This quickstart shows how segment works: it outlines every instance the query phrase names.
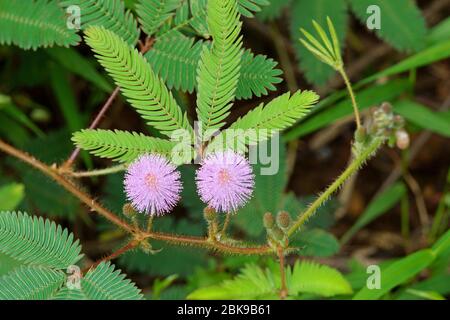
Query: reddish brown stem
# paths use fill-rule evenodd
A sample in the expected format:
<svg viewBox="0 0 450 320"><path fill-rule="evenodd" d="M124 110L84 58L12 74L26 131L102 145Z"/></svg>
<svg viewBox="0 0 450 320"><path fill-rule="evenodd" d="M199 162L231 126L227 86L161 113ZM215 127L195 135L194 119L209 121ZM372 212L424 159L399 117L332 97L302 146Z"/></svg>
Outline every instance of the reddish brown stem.
<svg viewBox="0 0 450 320"><path fill-rule="evenodd" d="M284 255L283 248L280 246L278 246L278 254L280 265L281 288L280 291L280 298L284 300L287 296L288 295L288 291L286 283L285 266Z"/></svg>
<svg viewBox="0 0 450 320"><path fill-rule="evenodd" d="M170 243L180 245L190 245L235 254L271 254L272 250L269 246L247 247L246 246L238 247L232 246L225 243L210 241L206 238L177 235L155 232L147 232L134 227L118 217L113 213L105 208L87 194L81 190L70 180L66 177L54 166L51 167L45 164L24 152L17 149L11 146L0 139L0 149L12 156L25 162L50 177L85 204L111 222L134 236L137 241L141 241L147 238L164 241Z"/></svg>
<svg viewBox="0 0 450 320"><path fill-rule="evenodd" d="M104 116L110 107L120 91L120 87L116 87L108 99L102 107L92 122L89 127L89 129L93 129L97 127ZM82 149L78 147L73 150L73 151L66 162L62 165L62 170L68 169L71 167L78 156L81 150Z"/></svg>
<svg viewBox="0 0 450 320"><path fill-rule="evenodd" d="M106 262L114 259L127 252L128 251L133 249L139 245L139 241L133 240L126 245L119 249L114 252L108 256L104 258L97 261L83 270L83 274L96 267L103 262Z"/></svg>

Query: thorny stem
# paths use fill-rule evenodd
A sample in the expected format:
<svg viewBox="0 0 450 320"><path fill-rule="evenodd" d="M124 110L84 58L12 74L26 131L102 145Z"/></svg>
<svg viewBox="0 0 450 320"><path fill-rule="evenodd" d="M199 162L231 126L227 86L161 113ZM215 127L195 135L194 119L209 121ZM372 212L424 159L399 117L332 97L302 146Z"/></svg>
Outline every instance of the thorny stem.
<svg viewBox="0 0 450 320"><path fill-rule="evenodd" d="M174 244L183 245L190 245L233 254L262 255L274 253L268 245L251 247L244 246L238 247L216 241L212 242L206 238L189 236L176 235L157 232L147 232L136 228L132 226L125 221L119 218L112 212L105 208L86 193L78 188L73 182L63 175L59 169L54 166L48 166L30 155L11 146L0 139L0 149L11 156L21 160L50 177L85 204L111 222L129 233L134 235L136 239L142 240L147 239L151 239L163 241Z"/></svg>
<svg viewBox="0 0 450 320"><path fill-rule="evenodd" d="M97 127L100 122L101 119L103 118L107 111L110 107L120 91L120 87L116 87L115 89L109 97L108 99L102 107L92 122L89 127L89 129L93 129ZM62 165L62 169L65 170L69 171L70 167L72 166L79 154L81 150L82 149L78 147L73 150L73 151L66 162Z"/></svg>
<svg viewBox="0 0 450 320"><path fill-rule="evenodd" d="M357 157L356 156L350 164L340 176L317 198L308 208L304 213L300 214L294 223L290 228L287 233L288 237L297 231L310 217L314 215L317 210L339 187L362 166L375 152L380 146L384 143L385 139L376 137Z"/></svg>
<svg viewBox="0 0 450 320"><path fill-rule="evenodd" d="M226 235L226 232L229 225L230 224L231 216L232 213L228 212L227 211L224 223L221 231L221 235L222 237Z"/></svg>
<svg viewBox="0 0 450 320"><path fill-rule="evenodd" d="M280 294L280 298L284 300L287 296L288 292L286 282L285 268L285 264L283 248L280 246L278 246L277 250L278 258L279 256L280 270L281 283Z"/></svg>
<svg viewBox="0 0 450 320"><path fill-rule="evenodd" d="M0 139L0 149L6 153L21 160L42 172L53 179L59 184L92 209L113 223L117 225L126 231L132 233L136 230L105 208L93 199L87 194L79 189L72 181L60 174L55 166L50 167L33 157L24 152L17 149L9 145Z"/></svg>
<svg viewBox="0 0 450 320"><path fill-rule="evenodd" d="M122 164L120 165L114 166L107 168L95 170L80 172L68 172L67 174L72 177L76 178L91 177L106 175L123 171L126 169L126 165Z"/></svg>
<svg viewBox="0 0 450 320"><path fill-rule="evenodd" d="M357 128L358 129L362 128L361 127L361 123L358 106L356 100L352 87L345 70L343 67L339 67L341 68L337 68L337 70L341 75L344 81L350 96L352 103L352 104L354 111Z"/></svg>
<svg viewBox="0 0 450 320"><path fill-rule="evenodd" d="M151 232L153 225L153 223L154 215L152 215L148 218L147 225L147 232Z"/></svg>
<svg viewBox="0 0 450 320"><path fill-rule="evenodd" d="M139 241L135 240L133 240L121 248L112 253L108 256L104 258L97 261L91 265L90 265L84 269L83 268L83 273L85 273L91 269L95 268L96 267L103 262L106 262L112 260L129 251L133 249L139 245Z"/></svg>

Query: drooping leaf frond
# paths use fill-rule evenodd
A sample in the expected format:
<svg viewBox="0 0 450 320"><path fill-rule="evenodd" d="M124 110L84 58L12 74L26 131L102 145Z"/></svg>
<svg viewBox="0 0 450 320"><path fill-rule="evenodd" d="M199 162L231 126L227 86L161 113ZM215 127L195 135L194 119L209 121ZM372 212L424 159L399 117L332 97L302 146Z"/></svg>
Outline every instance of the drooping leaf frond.
<svg viewBox="0 0 450 320"><path fill-rule="evenodd" d="M96 130L86 129L74 133L72 140L81 148L99 157L108 158L121 162L130 162L142 154L151 153L158 153L170 159L173 154L177 142L174 142L153 137L149 137L139 133L126 131L114 130L115 131L98 129ZM183 156L178 154L175 156Z"/></svg>
<svg viewBox="0 0 450 320"><path fill-rule="evenodd" d="M81 29L84 30L90 26L102 26L114 32L131 45L135 45L139 37L140 32L137 25L137 22L130 11L125 10L124 4L122 0L64 0L60 3L62 7L67 8L74 5L79 7L81 15Z"/></svg>
<svg viewBox="0 0 450 320"><path fill-rule="evenodd" d="M43 300L51 298L63 284L66 276L63 272L40 266L22 266L5 275L0 278L0 300Z"/></svg>
<svg viewBox="0 0 450 320"><path fill-rule="evenodd" d="M210 42L200 40L195 43L193 38L187 37L178 32L171 32L166 35L157 39L152 49L145 56L154 69L166 83L169 88L173 88L191 93L197 86L196 73L202 50L206 46L210 46ZM241 60L241 68L235 99L249 99L254 95L258 97L268 94L268 91L275 90L274 84L280 83L283 80L279 77L283 72L276 68L277 62L262 55L253 55L250 50L244 50Z"/></svg>
<svg viewBox="0 0 450 320"><path fill-rule="evenodd" d="M198 63L202 50L206 43L201 40L195 42L194 38L187 37L180 33L175 31L157 39L152 49L146 55L146 57L154 69L166 83L168 87L192 93L196 85L196 74Z"/></svg>
<svg viewBox="0 0 450 320"><path fill-rule="evenodd" d="M120 273L120 270L114 270L114 265L111 265L108 261L107 263L103 262L97 266L94 270L90 270L82 279L81 286L83 293L91 300L142 300L143 296L138 288L130 280L125 278L125 275Z"/></svg>
<svg viewBox="0 0 450 320"><path fill-rule="evenodd" d="M275 84L280 83L283 79L279 77L282 73L282 70L276 68L278 63L272 59L270 59L263 55L253 55L250 50L245 50L242 56L240 75L236 93L236 99L250 99L254 95L258 97L268 94L268 91L276 90Z"/></svg>
<svg viewBox="0 0 450 320"><path fill-rule="evenodd" d="M211 143L208 149L210 151L225 147L235 149L240 151L245 150L245 146L249 144L255 144L269 138L275 133L285 129L291 126L309 112L311 108L319 99L318 95L312 91L299 91L292 95L288 92L274 99L265 106L262 104L250 111L244 116L235 121L232 125L217 136Z"/></svg>
<svg viewBox="0 0 450 320"><path fill-rule="evenodd" d="M121 92L126 96L128 101L147 122L149 125L153 126L165 135L170 136L175 131L181 129L186 131L190 134L192 130L185 113L184 114L171 93L160 78L156 75L147 61L137 50L130 47L127 43L114 33L101 27L89 27L85 32L86 35L85 40L95 53L100 63L112 77L117 85L121 88Z"/></svg>
<svg viewBox="0 0 450 320"><path fill-rule="evenodd" d="M81 258L80 254L81 248L78 242L73 240L73 235L67 231L49 220L44 220L43 218L31 217L25 213L5 212L0 212L0 252L8 255L24 263L29 264L43 266L51 268L62 269L77 262Z"/></svg>
<svg viewBox="0 0 450 320"><path fill-rule="evenodd" d="M0 0L0 44L16 45L23 49L36 49L41 47L64 46L76 45L80 39L75 30L68 29L66 25L66 19L63 11L55 1L41 0L32 1L14 0Z"/></svg>
<svg viewBox="0 0 450 320"><path fill-rule="evenodd" d="M213 38L212 49L205 48L202 53L198 70L198 76L197 115L202 124L203 133L209 129L218 129L224 125L223 121L228 115L234 99L240 72L242 38L240 35L241 26L240 15L237 9L237 5L236 0L226 0L222 1L208 1L207 8L208 17L207 19L209 28Z"/></svg>
<svg viewBox="0 0 450 320"><path fill-rule="evenodd" d="M337 295L350 294L352 293L352 288L348 282L339 271L328 266L306 261L302 261L301 263L297 262L294 267L291 275L287 278L289 293L293 295L296 295L300 293L308 293L328 297Z"/></svg>

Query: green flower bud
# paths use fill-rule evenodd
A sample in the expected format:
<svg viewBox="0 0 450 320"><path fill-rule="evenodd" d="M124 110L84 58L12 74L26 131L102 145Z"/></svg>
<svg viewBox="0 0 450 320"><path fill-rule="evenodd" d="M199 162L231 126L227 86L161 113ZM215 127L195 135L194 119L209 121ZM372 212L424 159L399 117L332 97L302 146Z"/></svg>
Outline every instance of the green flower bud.
<svg viewBox="0 0 450 320"><path fill-rule="evenodd" d="M123 206L122 211L125 216L131 218L135 216L136 216L137 212L130 203L125 203Z"/></svg>
<svg viewBox="0 0 450 320"><path fill-rule="evenodd" d="M272 214L273 213L267 212L264 214L263 221L264 227L269 230L270 229L272 229L275 223L274 218Z"/></svg>
<svg viewBox="0 0 450 320"><path fill-rule="evenodd" d="M277 241L283 241L285 234L280 227L276 226L274 226L271 231L271 234L273 238Z"/></svg>
<svg viewBox="0 0 450 320"><path fill-rule="evenodd" d="M386 102L385 102L383 103L382 103L381 107L383 111L387 114L392 113L392 105L390 103Z"/></svg>
<svg viewBox="0 0 450 320"><path fill-rule="evenodd" d="M290 228L289 227L291 223L291 218L288 212L284 211L280 211L277 216L277 224L280 228L284 230L288 228Z"/></svg>

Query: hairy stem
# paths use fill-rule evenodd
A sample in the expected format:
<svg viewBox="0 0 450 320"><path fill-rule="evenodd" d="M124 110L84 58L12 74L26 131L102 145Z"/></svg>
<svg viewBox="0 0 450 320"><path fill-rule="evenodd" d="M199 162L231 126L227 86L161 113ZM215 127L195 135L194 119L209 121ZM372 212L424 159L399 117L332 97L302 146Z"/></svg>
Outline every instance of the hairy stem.
<svg viewBox="0 0 450 320"><path fill-rule="evenodd" d="M83 191L70 180L62 174L60 170L54 166L49 166L38 160L30 155L11 146L0 139L0 150L11 156L23 161L51 178L55 181L94 211L98 213L112 223L129 233L134 235L136 239L143 240L147 238L163 241L174 244L181 245L190 245L233 254L255 255L270 254L274 253L268 245L254 247L246 246L238 247L216 241L211 241L207 238L188 236L176 235L157 232L147 232L134 227L118 217L100 204L89 195Z"/></svg>
<svg viewBox="0 0 450 320"><path fill-rule="evenodd" d="M10 155L21 160L42 172L46 175L50 177L94 211L95 211L110 221L128 232L132 233L136 230L127 223L119 218L101 205L84 192L70 180L59 173L57 167L51 167L45 164L24 152L14 148L0 139L0 150L1 150Z"/></svg>
<svg viewBox="0 0 450 320"><path fill-rule="evenodd" d="M106 262L114 259L127 252L128 251L133 249L139 245L139 241L133 240L127 244L119 249L112 253L108 256L104 258L97 261L83 270L83 273L85 273L91 269L95 268L96 267L103 262Z"/></svg>
<svg viewBox="0 0 450 320"><path fill-rule="evenodd" d="M104 116L112 104L115 98L116 98L120 91L120 87L116 87L115 89L109 97L96 116L92 122L89 127L89 129L93 129L97 127L100 122L100 121ZM82 149L78 147L73 150L73 151L66 162L62 165L62 170L67 170L71 167L78 156L81 150Z"/></svg>
<svg viewBox="0 0 450 320"><path fill-rule="evenodd" d="M349 80L345 70L343 67L337 69L344 81L350 96L352 102L353 110L354 108L355 119L357 127L357 129L361 129L361 122L360 118L359 109L356 100L355 95L353 91L352 86Z"/></svg>
<svg viewBox="0 0 450 320"><path fill-rule="evenodd" d="M300 214L294 223L288 231L287 235L290 236L298 230L310 217L314 215L317 210L340 186L362 166L376 151L385 142L384 138L374 138L366 148L357 156L353 160L350 164L340 176L312 203L304 213Z"/></svg>
<svg viewBox="0 0 450 320"><path fill-rule="evenodd" d="M278 246L278 254L280 266L281 287L280 290L280 299L284 300L287 297L288 291L286 283L285 266L285 262L283 248L280 246Z"/></svg>
<svg viewBox="0 0 450 320"><path fill-rule="evenodd" d="M88 171L80 172L68 172L67 174L72 177L76 178L91 177L107 175L123 171L126 169L126 165L122 164L120 165L114 166L102 169Z"/></svg>
<svg viewBox="0 0 450 320"><path fill-rule="evenodd" d="M229 225L230 224L231 216L232 213L228 212L227 211L224 223L221 231L221 235L222 237L226 235L226 232Z"/></svg>

